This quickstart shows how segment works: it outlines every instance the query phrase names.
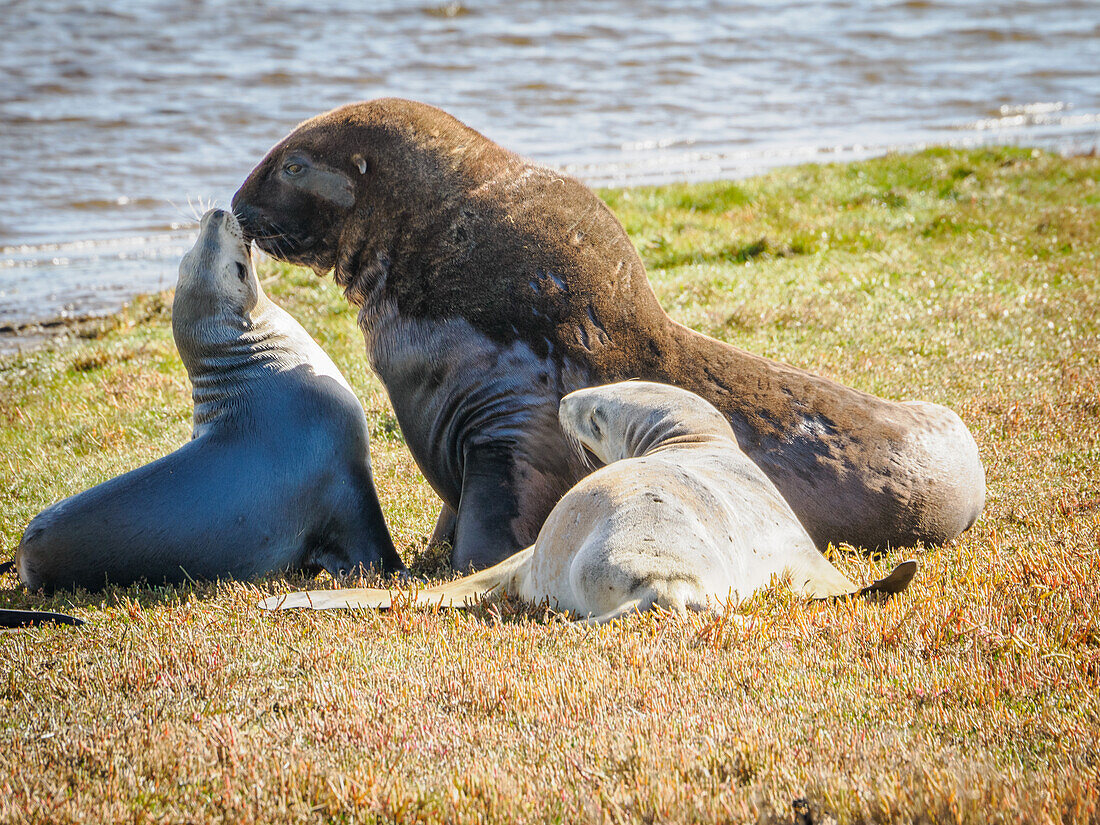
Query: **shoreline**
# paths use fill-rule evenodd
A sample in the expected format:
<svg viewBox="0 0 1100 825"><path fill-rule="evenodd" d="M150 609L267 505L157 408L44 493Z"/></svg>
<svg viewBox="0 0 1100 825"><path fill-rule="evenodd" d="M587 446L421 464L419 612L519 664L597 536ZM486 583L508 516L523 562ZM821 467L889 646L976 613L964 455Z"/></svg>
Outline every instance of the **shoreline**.
<svg viewBox="0 0 1100 825"><path fill-rule="evenodd" d="M98 338L109 329L116 327L121 316L134 300L157 293L138 293L114 309L101 313L92 313L76 316L63 316L48 320L0 325L0 359L6 360L35 352L48 344L77 339Z"/></svg>
<svg viewBox="0 0 1100 825"><path fill-rule="evenodd" d="M18 355L34 349L49 341L62 339L73 334L79 335L82 330L103 318L121 311L125 308L125 304L113 313L102 315L87 315L70 318L61 317L46 321L32 321L24 323L0 325L0 356Z"/></svg>
<svg viewBox="0 0 1100 825"><path fill-rule="evenodd" d="M743 182L788 169L807 167L845 166L885 157L911 158L927 151L963 151L1006 148L1044 152L1063 158L1097 157L1100 145L1072 141L1058 145L1059 141L1017 144L1010 140L988 142L978 139L932 143L918 142L880 147L881 151L864 154L865 147L849 147L838 156L829 156L832 150L817 149L818 158L774 165L763 164L752 169L721 169L717 177L682 176L674 180L654 182L640 178L633 182L613 183L611 178L588 174L577 168L563 167L563 171L576 177L599 194L603 192L662 188L670 186L699 185L727 182ZM0 359L35 350L50 341L64 338L74 331L78 334L106 318L118 315L129 303L142 296L160 293L164 290L140 288L135 291L119 290L124 296L119 303L102 306L94 311L80 311L75 315L60 315L43 318L27 317L0 324ZM182 227L173 227L168 236L179 240ZM113 242L124 245L133 240L122 238Z"/></svg>

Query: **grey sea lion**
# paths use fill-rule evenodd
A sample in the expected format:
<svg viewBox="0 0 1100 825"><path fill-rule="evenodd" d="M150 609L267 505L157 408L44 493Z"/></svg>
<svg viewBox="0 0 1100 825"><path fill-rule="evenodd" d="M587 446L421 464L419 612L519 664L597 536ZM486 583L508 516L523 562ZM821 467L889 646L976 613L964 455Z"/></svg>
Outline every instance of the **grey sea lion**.
<svg viewBox="0 0 1100 825"><path fill-rule="evenodd" d="M50 506L30 522L14 555L20 580L29 588L100 588L107 583L178 582L188 578L246 578L288 569L326 569L335 573L362 565L391 571L403 568L385 525L371 476L367 425L361 405L336 366L293 318L265 297L254 270L249 249L233 214L213 209L203 217L198 240L181 262L172 315L173 336L193 386L194 428L192 440L169 455Z"/></svg>
<svg viewBox="0 0 1100 825"><path fill-rule="evenodd" d="M544 600L559 609L599 623L655 606L679 612L743 600L777 577L789 579L793 592L810 598L898 592L907 586L916 569L916 562L904 562L888 577L861 591L821 554L775 486L740 449L726 417L702 398L680 388L645 382L627 382L575 391L560 401L559 417L564 433L606 465L579 481L553 508L532 546L494 566L450 583L420 590L413 601L423 605L457 606L499 588L536 604ZM394 594L379 589L336 589L275 596L260 602L266 608L389 607Z"/></svg>
<svg viewBox="0 0 1100 825"><path fill-rule="evenodd" d="M677 385L704 397L727 417L742 448L777 486L818 546L845 541L869 548L945 542L972 525L985 503L985 476L974 439L955 412L931 403L887 401L712 339L672 321L657 303L637 253L618 220L595 195L576 180L518 157L435 107L403 100L383 99L341 107L304 122L267 154L236 193L232 205L247 233L269 254L334 276L358 311L369 362L384 382L412 455L445 504L436 537L453 535L455 567L485 567L530 544L557 500L588 470L565 445L555 414L561 397L578 388L637 378Z"/></svg>

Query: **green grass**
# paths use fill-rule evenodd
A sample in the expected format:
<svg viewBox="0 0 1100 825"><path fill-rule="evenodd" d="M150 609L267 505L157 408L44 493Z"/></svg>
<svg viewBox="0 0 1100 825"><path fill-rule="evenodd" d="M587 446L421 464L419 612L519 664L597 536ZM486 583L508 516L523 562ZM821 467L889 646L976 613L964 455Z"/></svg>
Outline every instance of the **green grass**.
<svg viewBox="0 0 1100 825"><path fill-rule="evenodd" d="M1063 158L1025 149L933 150L858 163L783 169L751 180L604 192L639 247L660 301L676 319L716 337L886 397L928 399L953 406L973 430L988 471L989 502L976 527L946 547L917 550L922 572L908 593L887 606L800 603L781 590L764 592L729 616L639 616L600 630L575 630L547 609L503 601L463 613L259 614L254 602L287 582L112 590L102 593L25 594L6 578L2 604L71 610L90 622L81 630L45 628L0 637L0 821L656 822L794 820L793 799L807 798L813 816L849 821L1096 821L1100 816L1100 195L1100 159ZM10 556L26 524L43 506L176 449L190 434L189 386L171 341L167 296L150 296L80 338L0 362L0 557ZM333 285L299 270L269 264L264 287L310 330L343 369L368 410L379 493L399 550L418 570L439 573L439 560L424 552L438 503L411 461L380 384L369 373L353 314ZM904 555L869 560L840 550L834 560L849 576L865 582Z"/></svg>

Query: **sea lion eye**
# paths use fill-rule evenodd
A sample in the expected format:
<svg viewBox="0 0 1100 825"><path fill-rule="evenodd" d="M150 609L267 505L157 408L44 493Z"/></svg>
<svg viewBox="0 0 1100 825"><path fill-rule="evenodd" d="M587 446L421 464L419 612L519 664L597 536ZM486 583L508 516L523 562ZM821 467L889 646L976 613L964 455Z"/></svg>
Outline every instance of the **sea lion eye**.
<svg viewBox="0 0 1100 825"><path fill-rule="evenodd" d="M596 419L596 413L594 409L590 415L590 425L594 435L597 437L601 437L601 429Z"/></svg>
<svg viewBox="0 0 1100 825"><path fill-rule="evenodd" d="M290 161L284 165L283 169L286 174L290 176L296 176L302 173L305 168L304 164L294 161Z"/></svg>
<svg viewBox="0 0 1100 825"><path fill-rule="evenodd" d="M243 283L247 277L247 269L244 264L236 261L237 273L239 278Z"/></svg>

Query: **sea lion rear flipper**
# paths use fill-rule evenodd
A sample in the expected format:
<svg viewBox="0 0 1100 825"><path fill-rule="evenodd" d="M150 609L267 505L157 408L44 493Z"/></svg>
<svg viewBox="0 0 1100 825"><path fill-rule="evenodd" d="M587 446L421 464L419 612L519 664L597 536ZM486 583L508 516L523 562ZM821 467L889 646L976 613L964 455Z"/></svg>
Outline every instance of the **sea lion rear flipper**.
<svg viewBox="0 0 1100 825"><path fill-rule="evenodd" d="M295 608L309 608L315 610L348 609L388 609L396 606L423 607L430 608L439 607L460 609L476 601L480 593L461 586L439 585L432 588L411 591L402 589L391 590L370 588L344 588L332 590L302 591L268 597L257 604L264 610L283 610Z"/></svg>
<svg viewBox="0 0 1100 825"><path fill-rule="evenodd" d="M53 624L77 626L85 624L84 620L70 615L46 611L7 609L0 609L0 627L7 628L17 628L34 626L44 624Z"/></svg>
<svg viewBox="0 0 1100 825"><path fill-rule="evenodd" d="M917 562L913 559L904 561L898 565L885 577L876 581L859 591L857 595L870 599L884 601L905 590L914 578L918 568Z"/></svg>
<svg viewBox="0 0 1100 825"><path fill-rule="evenodd" d="M533 546L514 555L498 565L450 582L418 589L414 579L407 579L403 586L391 590L368 588L351 588L305 591L272 596L260 601L258 607L268 610L278 610L294 608L330 609L353 608L385 609L395 606L437 607L459 609L477 604L480 599L502 587L514 587L518 576L522 578L533 554Z"/></svg>
<svg viewBox="0 0 1100 825"><path fill-rule="evenodd" d="M267 610L283 610L295 608L310 608L316 610L356 608L370 608L383 609L392 606L393 594L386 589L363 588L346 588L334 590L324 590L302 591L272 596L260 601L258 607Z"/></svg>

